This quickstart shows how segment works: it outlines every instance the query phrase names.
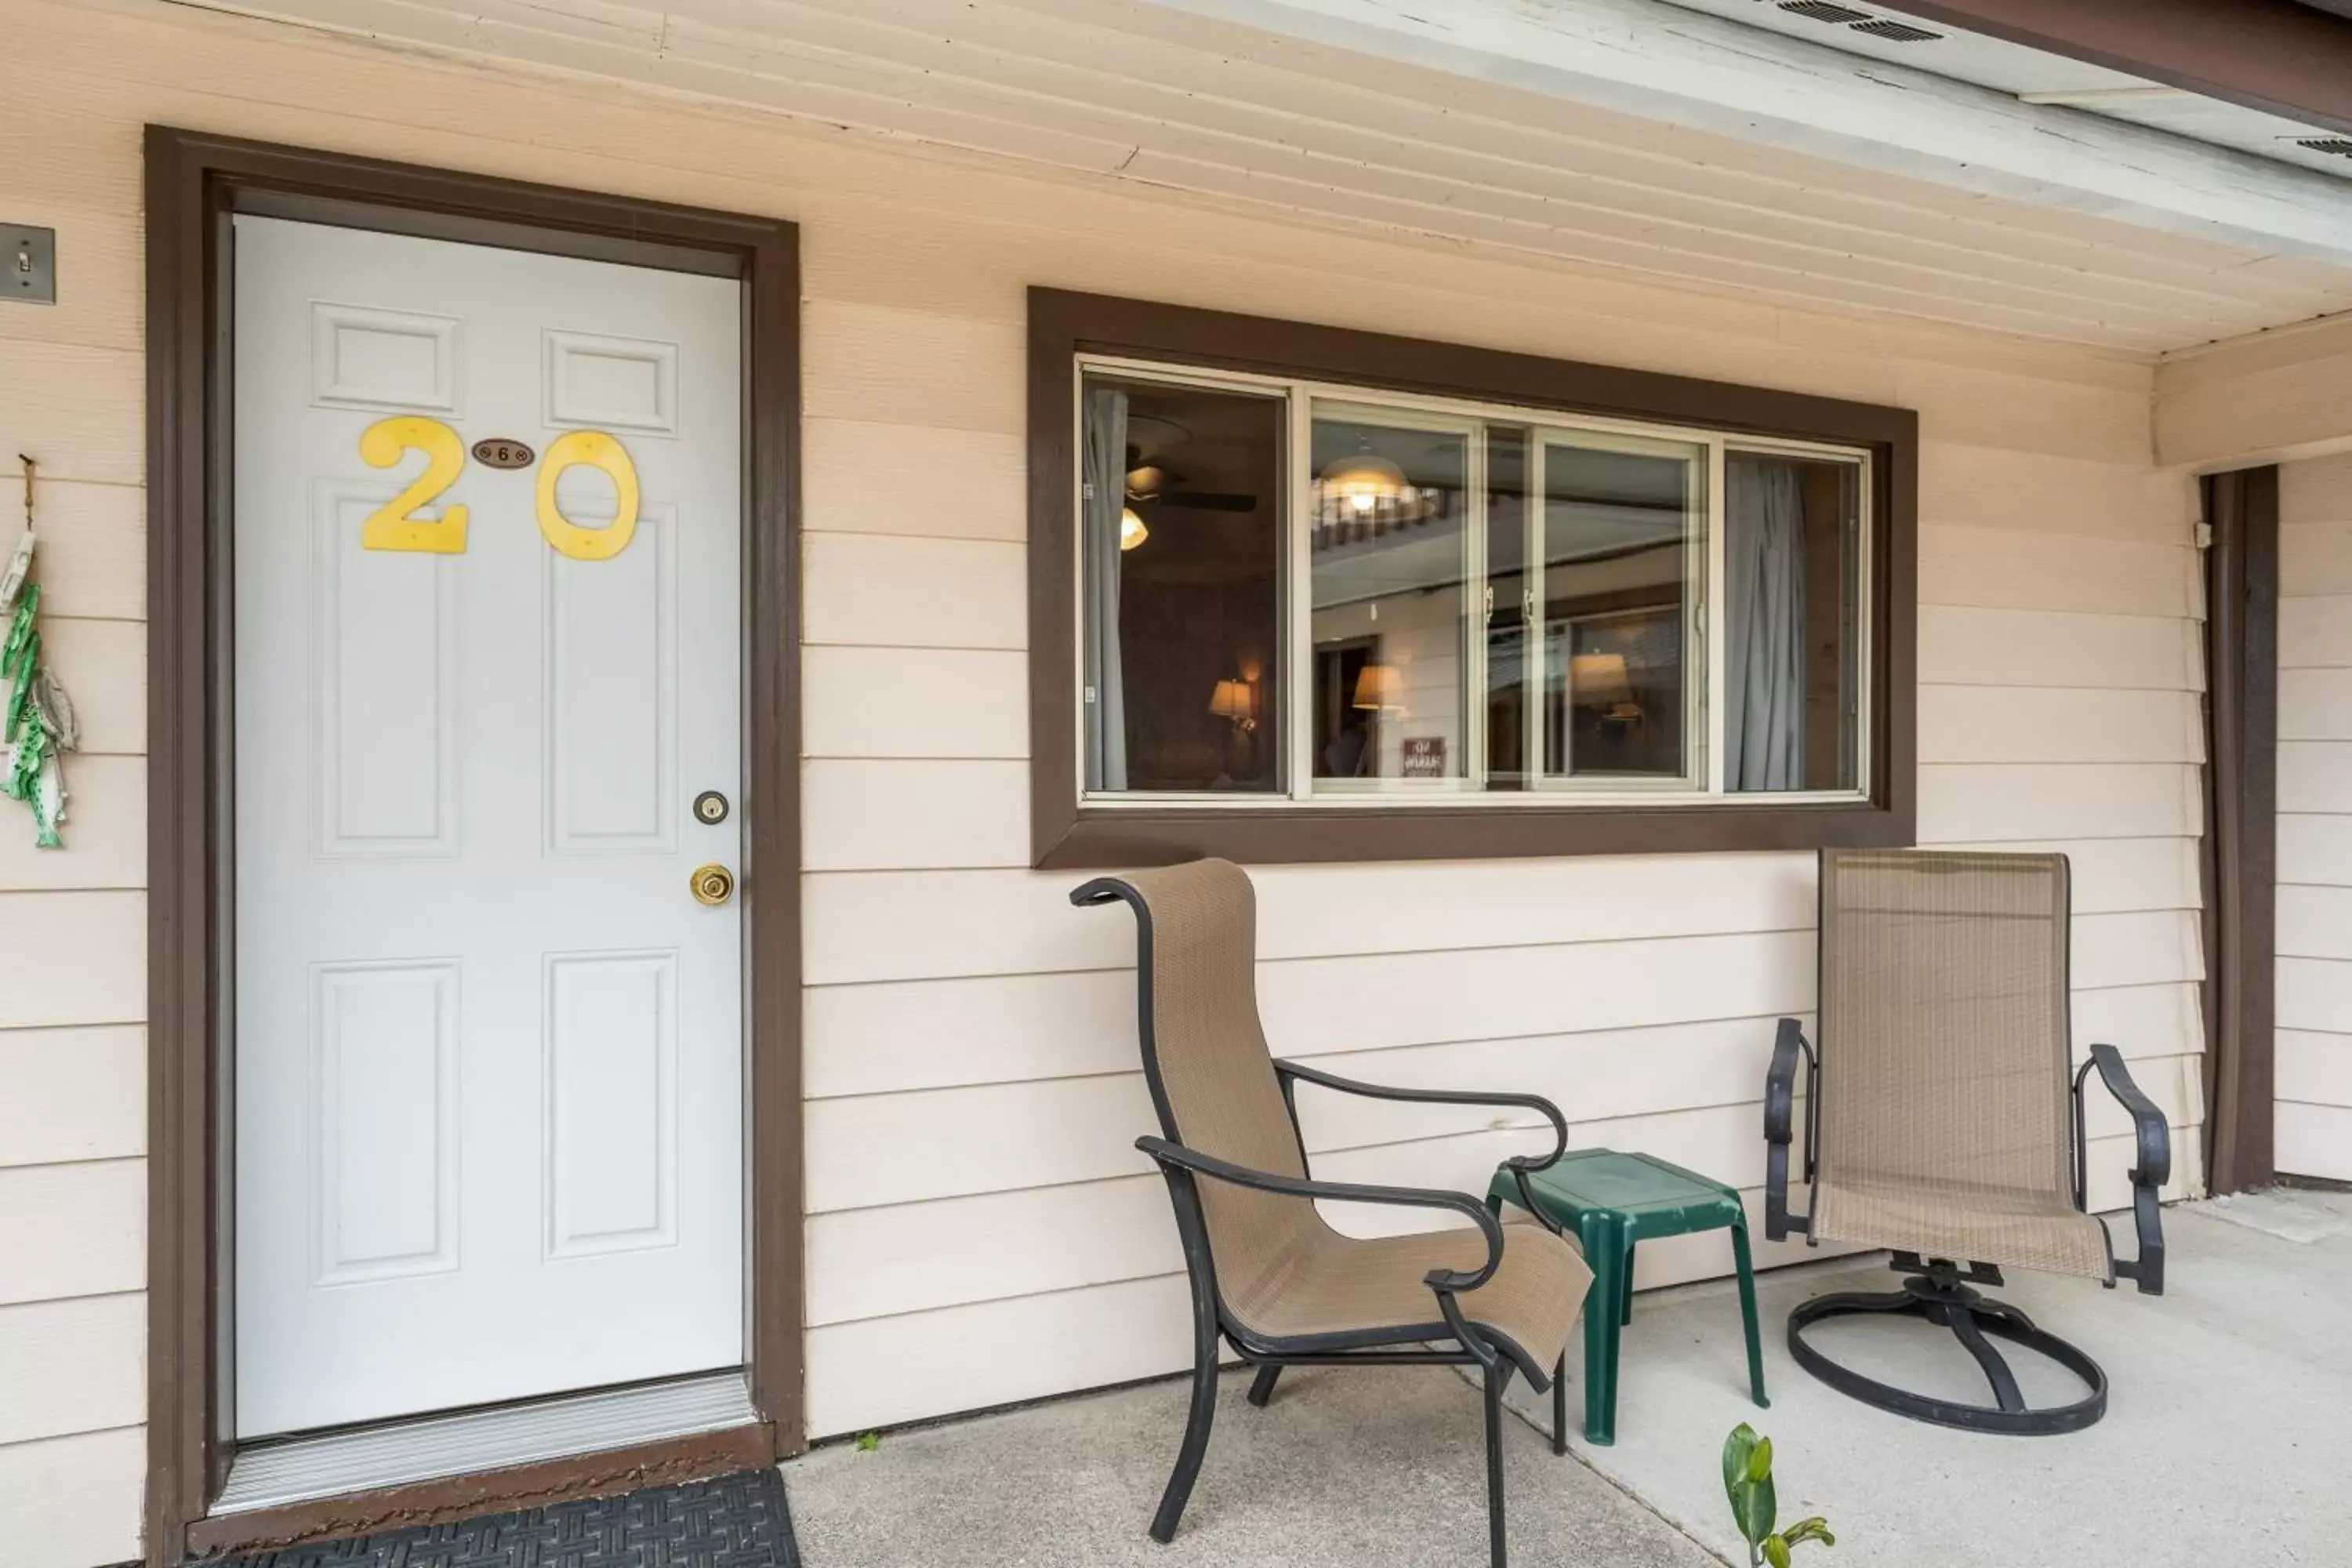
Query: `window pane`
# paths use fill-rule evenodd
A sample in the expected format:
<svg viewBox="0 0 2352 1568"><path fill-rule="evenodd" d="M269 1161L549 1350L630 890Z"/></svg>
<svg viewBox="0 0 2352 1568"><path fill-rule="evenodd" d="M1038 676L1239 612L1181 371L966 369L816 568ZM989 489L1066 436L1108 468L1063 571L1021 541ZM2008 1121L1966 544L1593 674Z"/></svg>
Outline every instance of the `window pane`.
<svg viewBox="0 0 2352 1568"><path fill-rule="evenodd" d="M1088 375L1081 406L1081 532L1085 780L1094 792L1269 792L1281 787L1283 720L1278 673L1284 401L1278 398Z"/></svg>
<svg viewBox="0 0 2352 1568"><path fill-rule="evenodd" d="M1522 427L1491 424L1486 428L1486 560L1488 592L1485 599L1487 650L1486 711L1487 789L1517 790L1530 787L1527 759L1534 751L1535 704L1528 700L1529 644L1534 600L1526 566L1528 542L1528 469L1530 449L1529 431Z"/></svg>
<svg viewBox="0 0 2352 1568"><path fill-rule="evenodd" d="M1685 443L1624 437L1548 435L1542 444L1543 761L1545 773L1554 778L1699 781L1698 739L1703 733L1705 665L1687 636L1705 571L1706 448Z"/></svg>
<svg viewBox="0 0 2352 1568"><path fill-rule="evenodd" d="M1413 428L1370 413L1318 408L1313 429L1310 542L1314 672L1313 766L1318 780L1420 784L1464 780L1470 769L1466 637L1480 623L1465 615L1469 595L1469 434L1463 429Z"/></svg>
<svg viewBox="0 0 2352 1568"><path fill-rule="evenodd" d="M1725 781L1729 791L1852 790L1859 779L1860 509L1861 467L1852 462L1731 453L1726 460Z"/></svg>

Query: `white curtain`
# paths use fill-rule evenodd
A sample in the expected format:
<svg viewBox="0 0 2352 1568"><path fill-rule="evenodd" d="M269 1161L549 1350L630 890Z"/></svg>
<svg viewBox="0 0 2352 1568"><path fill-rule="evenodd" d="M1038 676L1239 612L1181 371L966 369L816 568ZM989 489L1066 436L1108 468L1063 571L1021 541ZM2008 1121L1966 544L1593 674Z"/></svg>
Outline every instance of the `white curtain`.
<svg viewBox="0 0 2352 1568"><path fill-rule="evenodd" d="M1727 463L1726 783L1736 791L1791 790L1804 788L1805 533L1801 471L1796 464L1780 460L1734 456Z"/></svg>
<svg viewBox="0 0 2352 1568"><path fill-rule="evenodd" d="M1086 776L1090 789L1121 792L1129 785L1120 635L1121 521L1126 502L1128 394L1116 389L1090 388L1085 394L1082 451L1081 557L1083 578L1085 681L1094 699L1086 707Z"/></svg>

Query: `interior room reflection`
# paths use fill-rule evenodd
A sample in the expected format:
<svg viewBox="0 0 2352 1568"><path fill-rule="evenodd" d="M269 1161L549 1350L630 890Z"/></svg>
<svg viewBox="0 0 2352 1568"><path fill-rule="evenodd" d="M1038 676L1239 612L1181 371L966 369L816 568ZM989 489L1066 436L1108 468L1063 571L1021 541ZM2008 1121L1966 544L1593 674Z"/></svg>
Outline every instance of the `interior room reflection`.
<svg viewBox="0 0 2352 1568"><path fill-rule="evenodd" d="M1318 780L1449 780L1466 776L1465 598L1470 436L1465 431L1419 429L1320 411L1313 423L1313 514L1308 523L1314 656L1312 754Z"/></svg>
<svg viewBox="0 0 2352 1568"><path fill-rule="evenodd" d="M1681 444L1602 445L1547 439L1543 454L1543 767L1550 776L1681 779L1693 771L1686 753L1689 606L1704 535L1704 452Z"/></svg>
<svg viewBox="0 0 2352 1568"><path fill-rule="evenodd" d="M1282 749L1277 663L1284 405L1280 398L1089 376L1083 393L1081 525L1086 619L1086 774L1088 790L1175 792L1273 791L1281 787Z"/></svg>

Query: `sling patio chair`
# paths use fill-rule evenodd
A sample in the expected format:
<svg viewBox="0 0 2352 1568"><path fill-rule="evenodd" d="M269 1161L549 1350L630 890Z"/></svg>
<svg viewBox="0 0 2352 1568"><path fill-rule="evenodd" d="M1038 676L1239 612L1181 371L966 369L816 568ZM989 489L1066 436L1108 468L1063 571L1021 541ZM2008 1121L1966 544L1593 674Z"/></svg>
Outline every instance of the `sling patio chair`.
<svg viewBox="0 0 2352 1568"><path fill-rule="evenodd" d="M1246 875L1227 861L1205 860L1089 881L1070 895L1078 906L1125 900L1139 922L1139 1037L1143 1066L1162 1135L1137 1140L1166 1177L1192 1290L1195 1356L1189 1424L1150 1534L1162 1544L1171 1540L1205 1452L1216 1401L1220 1334L1255 1372L1248 1400L1263 1408L1285 1365L1476 1364L1483 1375L1490 1548L1494 1568L1507 1564L1500 1421L1503 1392L1515 1369L1555 1394L1556 1432L1564 1432L1563 1354L1592 1276L1570 1244L1534 1223L1501 1224L1479 1198L1464 1193L1310 1180L1293 1098L1298 1082L1381 1100L1524 1107L1551 1122L1555 1146L1544 1156L1514 1158L1513 1168L1540 1170L1564 1151L1568 1129L1559 1110L1538 1096L1378 1088L1270 1057L1255 1006L1255 895ZM1334 1229L1316 1208L1318 1200L1410 1206L1454 1213L1475 1226L1361 1240Z"/></svg>
<svg viewBox="0 0 2352 1568"><path fill-rule="evenodd" d="M2134 1083L2116 1047L2095 1044L2074 1072L2069 1035L2069 868L2063 855L1829 849L1820 858L1819 1051L1794 1019L1780 1019L1766 1089L1766 1236L1888 1247L1906 1279L1899 1292L1824 1294L1796 1308L1788 1323L1791 1355L1814 1376L1852 1397L1923 1421L1987 1432L2043 1435L2084 1429L2105 1413L2107 1379L2089 1355L1972 1287L2001 1284L2004 1266L2136 1282L2143 1294L2162 1294L2164 1262L2158 1195L2170 1171L2166 1118ZM1904 1315L1948 1328L1977 1363L1995 1396L1990 1406L1893 1387L1831 1359L1805 1337L1811 1324L1856 1314ZM2134 1210L2138 1259L2117 1263L2105 1221L2086 1213L2085 1079L2093 1068L2135 1122ZM2026 1349L2079 1377L2088 1393L2071 1404L2029 1406L2012 1370L1987 1336ZM1811 1187L1810 1215L1788 1211L1789 1161L1801 1058L1806 1098L1802 1175Z"/></svg>

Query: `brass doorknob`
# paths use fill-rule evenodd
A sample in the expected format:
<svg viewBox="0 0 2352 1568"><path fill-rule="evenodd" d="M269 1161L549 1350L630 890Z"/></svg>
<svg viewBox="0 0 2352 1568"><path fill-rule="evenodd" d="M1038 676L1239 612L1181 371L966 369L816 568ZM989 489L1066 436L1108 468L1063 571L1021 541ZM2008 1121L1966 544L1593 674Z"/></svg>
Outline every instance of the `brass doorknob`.
<svg viewBox="0 0 2352 1568"><path fill-rule="evenodd" d="M731 896L735 886L734 874L723 866L712 863L698 867L690 876L690 889L695 899L703 905L715 907L725 904Z"/></svg>

